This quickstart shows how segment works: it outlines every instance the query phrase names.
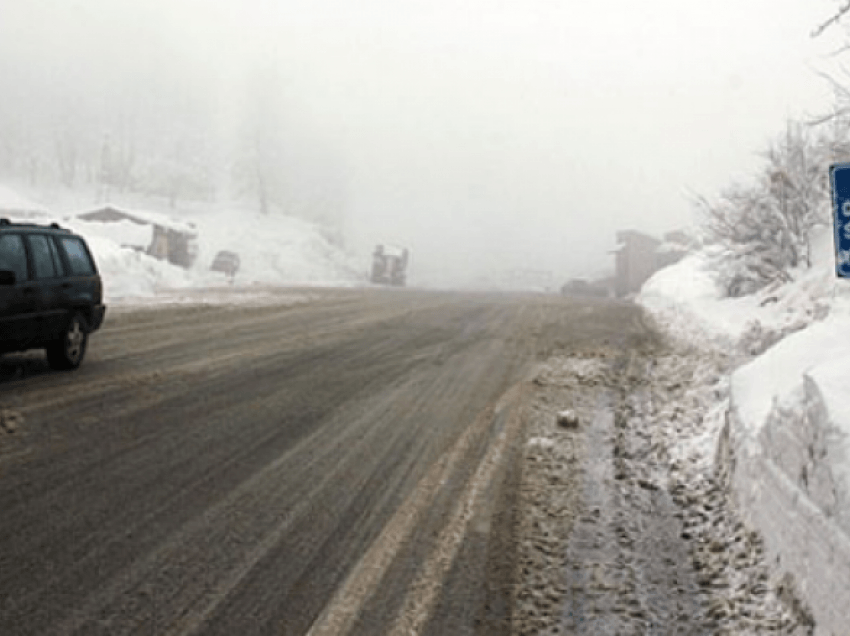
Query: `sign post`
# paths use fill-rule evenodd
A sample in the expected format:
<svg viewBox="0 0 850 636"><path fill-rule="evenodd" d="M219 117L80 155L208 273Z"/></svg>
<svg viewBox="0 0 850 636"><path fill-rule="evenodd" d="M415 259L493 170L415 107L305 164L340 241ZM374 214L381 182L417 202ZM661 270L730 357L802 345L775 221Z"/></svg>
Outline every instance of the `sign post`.
<svg viewBox="0 0 850 636"><path fill-rule="evenodd" d="M836 276L844 278L850 278L850 163L837 163L830 166L830 185L832 193L835 250L836 256Z"/></svg>

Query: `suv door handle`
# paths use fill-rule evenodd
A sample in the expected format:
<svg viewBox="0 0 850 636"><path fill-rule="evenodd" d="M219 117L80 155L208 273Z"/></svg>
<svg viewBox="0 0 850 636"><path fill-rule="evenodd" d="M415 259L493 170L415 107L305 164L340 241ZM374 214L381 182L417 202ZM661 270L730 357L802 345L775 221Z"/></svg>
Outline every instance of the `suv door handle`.
<svg viewBox="0 0 850 636"><path fill-rule="evenodd" d="M65 282L61 284L61 286L63 289L67 289L72 287L72 283L68 282Z"/></svg>
<svg viewBox="0 0 850 636"><path fill-rule="evenodd" d="M24 294L30 294L30 295L35 293L35 289L32 287L26 287L22 290Z"/></svg>

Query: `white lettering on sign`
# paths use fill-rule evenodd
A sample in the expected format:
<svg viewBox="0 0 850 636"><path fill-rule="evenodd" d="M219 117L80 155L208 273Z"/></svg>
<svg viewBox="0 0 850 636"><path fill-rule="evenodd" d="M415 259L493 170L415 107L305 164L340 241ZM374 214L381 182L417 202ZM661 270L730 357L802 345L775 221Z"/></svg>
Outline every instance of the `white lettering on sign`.
<svg viewBox="0 0 850 636"><path fill-rule="evenodd" d="M842 212L844 216L850 216L850 199L848 199L843 202L842 207Z"/></svg>
<svg viewBox="0 0 850 636"><path fill-rule="evenodd" d="M850 250L837 250L837 270L841 276L850 276Z"/></svg>

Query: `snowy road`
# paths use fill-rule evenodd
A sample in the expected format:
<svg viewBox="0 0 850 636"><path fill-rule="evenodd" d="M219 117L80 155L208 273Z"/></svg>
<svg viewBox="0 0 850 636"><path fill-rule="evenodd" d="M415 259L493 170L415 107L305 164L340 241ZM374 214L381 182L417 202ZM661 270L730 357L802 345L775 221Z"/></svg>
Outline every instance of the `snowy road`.
<svg viewBox="0 0 850 636"><path fill-rule="evenodd" d="M336 634L419 633L474 633L476 623L502 625L512 559L509 478L522 432L519 413L531 367L554 352L592 348L606 341L624 346L643 330L634 307L606 301L587 305L554 296L467 296L394 290L316 290L294 303L290 293L264 306L184 305L139 312L115 311L91 341L87 359L76 374L50 373L39 354L7 356L0 360L0 406L17 414L17 428L0 445L0 634Z"/></svg>

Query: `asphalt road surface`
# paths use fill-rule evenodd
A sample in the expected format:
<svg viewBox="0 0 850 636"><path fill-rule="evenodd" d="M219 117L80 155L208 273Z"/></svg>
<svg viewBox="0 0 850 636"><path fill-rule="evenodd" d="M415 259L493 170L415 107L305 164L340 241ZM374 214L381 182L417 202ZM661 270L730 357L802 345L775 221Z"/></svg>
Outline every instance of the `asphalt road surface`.
<svg viewBox="0 0 850 636"><path fill-rule="evenodd" d="M40 353L0 358L0 402L15 431L0 434L0 635L133 634L498 634L505 608L511 554L510 475L522 426L520 407L531 368L552 353L588 350L606 343L627 350L647 337L636 307L606 300L576 301L552 295L468 295L398 290L311 291L309 302L286 303L292 293L281 292L280 303L261 307L189 306L108 313L103 329L91 338L86 360L76 373L51 372Z"/></svg>

